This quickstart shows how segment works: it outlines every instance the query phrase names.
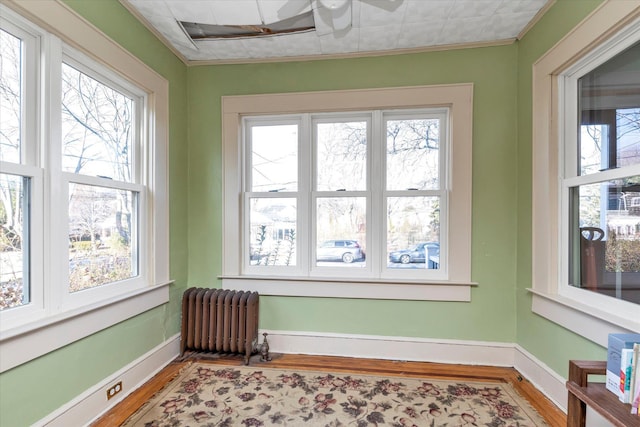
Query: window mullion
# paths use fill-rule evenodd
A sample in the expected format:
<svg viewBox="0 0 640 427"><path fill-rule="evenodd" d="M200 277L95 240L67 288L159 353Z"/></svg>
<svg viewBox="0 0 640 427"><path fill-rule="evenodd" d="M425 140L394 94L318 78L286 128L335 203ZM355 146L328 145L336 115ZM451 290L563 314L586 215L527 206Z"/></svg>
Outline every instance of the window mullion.
<svg viewBox="0 0 640 427"><path fill-rule="evenodd" d="M578 97L578 79L574 76L566 76L563 78L558 78L558 87L567 95L559 98L559 111L563 111L565 120L558 122L559 129L558 130L565 143L560 147L558 147L559 165L562 165L562 176L568 178L579 176L578 169L578 158L579 154L578 145L578 140L575 129L579 129L578 116L578 106L576 101L564 102L567 100L576 100Z"/></svg>
<svg viewBox="0 0 640 427"><path fill-rule="evenodd" d="M368 216L366 232L367 238L368 260L374 275L379 277L386 264L386 251L382 250L386 245L386 223L385 219L386 193L386 161L385 157L386 139L386 134L384 126L383 113L379 110L373 112L369 128L368 173L368 187L369 194L367 210Z"/></svg>
<svg viewBox="0 0 640 427"><path fill-rule="evenodd" d="M45 50L48 60L42 68L43 72L43 89L42 93L44 110L42 128L42 154L47 170L45 181L46 185L45 198L45 250L50 256L45 258L45 305L51 315L62 311L65 297L67 292L68 274L68 250L67 237L68 211L67 207L68 195L68 184L62 179L61 160L62 153L61 130L61 82L62 42L58 37L48 36L45 40Z"/></svg>
<svg viewBox="0 0 640 427"><path fill-rule="evenodd" d="M313 131L310 114L302 114L300 120L300 127L298 137L298 151L299 155L298 160L298 210L297 215L298 227L296 251L297 257L297 264L301 275L308 276L311 267L310 263L312 248L312 243L316 240L312 237L315 232L315 221L312 219L315 214L315 201L312 196L314 179L313 180L315 168L313 164L314 151L313 136Z"/></svg>

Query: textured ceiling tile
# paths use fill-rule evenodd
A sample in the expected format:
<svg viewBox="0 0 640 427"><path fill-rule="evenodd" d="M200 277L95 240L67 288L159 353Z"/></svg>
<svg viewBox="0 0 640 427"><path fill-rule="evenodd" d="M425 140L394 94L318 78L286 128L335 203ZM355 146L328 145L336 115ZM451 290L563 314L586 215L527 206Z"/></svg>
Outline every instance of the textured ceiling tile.
<svg viewBox="0 0 640 427"><path fill-rule="evenodd" d="M274 37L252 37L239 40L250 58L258 58L272 56L281 56L282 54Z"/></svg>
<svg viewBox="0 0 640 427"><path fill-rule="evenodd" d="M360 3L359 12L359 23L360 27L375 27L393 25L399 25L403 22L405 10L407 5L405 2L379 0L374 2L370 0L365 1L353 0Z"/></svg>
<svg viewBox="0 0 640 427"><path fill-rule="evenodd" d="M281 50L284 56L288 57L297 56L317 55L321 54L321 48L319 39L314 32L308 32L287 36L283 36L277 37L278 41L282 43Z"/></svg>
<svg viewBox="0 0 640 427"><path fill-rule="evenodd" d="M487 17L475 17L477 18L455 19L449 19L443 27L440 37L437 41L437 45L443 45L463 43L467 43L486 40L484 33L487 23Z"/></svg>
<svg viewBox="0 0 640 427"><path fill-rule="evenodd" d="M154 16L149 18L151 22L173 46L186 57L189 52L196 49L194 44L191 40L185 33L180 25L173 16Z"/></svg>
<svg viewBox="0 0 640 427"><path fill-rule="evenodd" d="M192 1L181 1L173 0L165 2L175 18L180 21L193 22L208 24L217 24L213 11L209 2L190 0Z"/></svg>
<svg viewBox="0 0 640 427"><path fill-rule="evenodd" d="M440 20L436 20L434 21L426 21L419 23L408 23L403 25L398 37L397 48L415 48L434 45L441 38L441 34L444 22Z"/></svg>
<svg viewBox="0 0 640 427"><path fill-rule="evenodd" d="M223 41L217 40L208 40L204 41L201 41L197 43L200 49L199 56L208 51L212 55L214 55L216 59L226 60L247 58L248 54L241 40L227 40ZM199 57L198 59L207 59L205 58Z"/></svg>
<svg viewBox="0 0 640 427"><path fill-rule="evenodd" d="M358 52L359 34L359 29L353 28L348 31L336 33L332 33L319 37L322 54L330 54L350 52Z"/></svg>
<svg viewBox="0 0 640 427"><path fill-rule="evenodd" d="M164 1L158 0L130 0L129 3L135 7L140 13L148 19L151 17L159 16L166 17L172 17L173 15L171 11Z"/></svg>
<svg viewBox="0 0 640 427"><path fill-rule="evenodd" d="M486 35L488 38L499 39L515 38L531 19L531 14L526 12L522 12L520 13L498 14L488 18L486 30Z"/></svg>
<svg viewBox="0 0 640 427"><path fill-rule="evenodd" d="M404 0L407 4L406 6L404 20L405 23L413 23L445 19L449 16L451 10L454 4L454 0L438 0L434 1L416 0Z"/></svg>
<svg viewBox="0 0 640 427"><path fill-rule="evenodd" d="M398 37L400 33L400 26L381 26L377 27L371 27L361 28L359 32L359 51L363 52L379 50L389 50L396 49Z"/></svg>
<svg viewBox="0 0 640 427"><path fill-rule="evenodd" d="M349 30L334 31L331 13L315 13L316 31L299 34L280 35L270 41L249 38L192 42L175 20L203 23L260 25L263 17L267 25L309 10L319 0L118 0L135 8L177 50L186 58L192 60L210 60L270 58L324 54L341 54L400 48L416 48L450 44L491 41L512 38L520 32L549 0L352 0L352 25Z"/></svg>
<svg viewBox="0 0 640 427"><path fill-rule="evenodd" d="M214 49L202 44L198 50L187 51L189 52L182 52L188 60L193 61L220 60L220 59L216 54Z"/></svg>
<svg viewBox="0 0 640 427"><path fill-rule="evenodd" d="M259 25L262 23L256 0L207 0L210 4L217 23L221 25Z"/></svg>
<svg viewBox="0 0 640 427"><path fill-rule="evenodd" d="M455 0L450 10L448 15L450 19L459 19L477 17L490 16L495 13L496 10L502 2L501 0Z"/></svg>
<svg viewBox="0 0 640 427"><path fill-rule="evenodd" d="M531 14L531 18L550 0L503 0L499 7L496 9L496 13L504 14L522 12L535 12Z"/></svg>

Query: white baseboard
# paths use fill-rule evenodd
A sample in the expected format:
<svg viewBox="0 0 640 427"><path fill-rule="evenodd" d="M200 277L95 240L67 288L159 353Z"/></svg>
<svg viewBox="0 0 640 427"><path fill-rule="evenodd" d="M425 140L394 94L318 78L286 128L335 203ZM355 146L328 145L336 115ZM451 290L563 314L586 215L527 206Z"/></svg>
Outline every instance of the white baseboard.
<svg viewBox="0 0 640 427"><path fill-rule="evenodd" d="M522 347L516 344L514 355L514 367L539 390L543 392L550 400L565 412L567 407L567 390L565 386L566 380Z"/></svg>
<svg viewBox="0 0 640 427"><path fill-rule="evenodd" d="M76 426L85 426L94 421L151 378L179 355L179 347L180 337L178 333L134 361L100 382L33 425L38 426L57 427ZM117 396L107 401L106 390L119 381L122 382L123 390Z"/></svg>
<svg viewBox="0 0 640 427"><path fill-rule="evenodd" d="M562 410L566 412L567 392L565 386L565 379L520 346L512 343L415 338L411 337L397 337L287 331L273 331L265 330L260 333L267 332L270 351L277 353L328 355L351 357L417 361L458 364L512 367L517 370Z"/></svg>
<svg viewBox="0 0 640 427"><path fill-rule="evenodd" d="M513 344L509 343L431 339L408 337L399 337L309 332L260 330L260 336L264 332L268 333L268 340L271 351L279 353L321 355L398 360L422 361L461 364L503 366L513 366Z"/></svg>
<svg viewBox="0 0 640 427"><path fill-rule="evenodd" d="M458 364L512 367L516 369L562 410L566 412L567 398L565 379L519 345L511 343L382 336L274 330L261 330L260 335L266 331L271 353L322 355L392 360L400 360ZM37 423L36 426L51 426L86 425L95 420L147 381L179 355L179 334L166 341L85 392ZM116 397L107 402L105 389L122 380L124 390Z"/></svg>
<svg viewBox="0 0 640 427"><path fill-rule="evenodd" d="M566 381L565 379L532 355L519 345L515 345L515 356L514 367L539 390L543 392L547 397L566 413L567 411L567 405L568 393L565 385ZM613 425L587 406L586 423L587 427L610 427Z"/></svg>

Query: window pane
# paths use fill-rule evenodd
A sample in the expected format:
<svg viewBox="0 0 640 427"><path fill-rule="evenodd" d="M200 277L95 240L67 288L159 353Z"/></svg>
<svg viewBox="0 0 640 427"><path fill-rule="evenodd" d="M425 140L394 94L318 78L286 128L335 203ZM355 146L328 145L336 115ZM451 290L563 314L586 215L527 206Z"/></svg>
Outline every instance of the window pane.
<svg viewBox="0 0 640 427"><path fill-rule="evenodd" d="M387 168L386 185L388 190L406 190L410 189L423 190L435 190L440 188L439 176L440 121L436 119L419 119L415 120L387 120L386 125L387 142L386 161Z"/></svg>
<svg viewBox="0 0 640 427"><path fill-rule="evenodd" d="M62 64L62 135L63 151L62 166L64 171L93 176L100 176L127 182L133 182L133 146L135 113L132 99L77 70L66 64Z"/></svg>
<svg viewBox="0 0 640 427"><path fill-rule="evenodd" d="M250 203L250 265L259 265L296 266L296 242L297 218L296 198L251 198Z"/></svg>
<svg viewBox="0 0 640 427"><path fill-rule="evenodd" d="M0 29L0 147L0 161L20 163L21 145L22 87L21 77L22 69L22 44L21 40Z"/></svg>
<svg viewBox="0 0 640 427"><path fill-rule="evenodd" d="M387 202L387 238L388 268L439 269L440 233L440 197L390 197Z"/></svg>
<svg viewBox="0 0 640 427"><path fill-rule="evenodd" d="M628 108L626 109L618 109L616 113L616 120L618 143L616 147L616 161L619 168L636 164L640 164L640 108ZM638 84L640 87L640 79Z"/></svg>
<svg viewBox="0 0 640 427"><path fill-rule="evenodd" d="M581 125L579 154L580 168L579 175L586 175L609 169L640 164L640 108L612 110L605 114L591 112L591 123ZM606 119L610 119L608 123L604 123Z"/></svg>
<svg viewBox="0 0 640 427"><path fill-rule="evenodd" d="M251 126L251 133L252 191L260 192L297 191L298 161L298 125L273 125L271 126Z"/></svg>
<svg viewBox="0 0 640 427"><path fill-rule="evenodd" d="M69 205L69 282L69 291L74 292L134 277L138 275L137 232L138 217L137 212L137 192L119 190L79 184L70 184L69 189L70 198Z"/></svg>
<svg viewBox="0 0 640 427"><path fill-rule="evenodd" d="M574 286L583 288L624 300L640 304L640 176L634 176L626 179L580 186L572 189L573 235L573 250L570 283Z"/></svg>
<svg viewBox="0 0 640 427"><path fill-rule="evenodd" d="M580 175L587 175L608 169L608 158L603 151L603 146L605 152L608 145L609 126L605 124L590 124L581 126L580 143Z"/></svg>
<svg viewBox="0 0 640 427"><path fill-rule="evenodd" d="M580 124L578 159L579 165L578 174L585 175L604 170L623 167L640 163L640 82L640 44L636 44L580 78L578 82L579 88Z"/></svg>
<svg viewBox="0 0 640 427"><path fill-rule="evenodd" d="M362 197L342 197L340 198L318 198L317 203L317 238L318 246L316 250L317 266L340 266L365 267L366 217L366 199Z"/></svg>
<svg viewBox="0 0 640 427"><path fill-rule="evenodd" d="M28 247L29 241L28 237L29 227L29 199L28 192L30 179L14 175L0 174L0 311L30 303L29 286L29 251Z"/></svg>
<svg viewBox="0 0 640 427"><path fill-rule="evenodd" d="M367 122L328 123L317 123L317 191L357 191L366 190L367 133Z"/></svg>

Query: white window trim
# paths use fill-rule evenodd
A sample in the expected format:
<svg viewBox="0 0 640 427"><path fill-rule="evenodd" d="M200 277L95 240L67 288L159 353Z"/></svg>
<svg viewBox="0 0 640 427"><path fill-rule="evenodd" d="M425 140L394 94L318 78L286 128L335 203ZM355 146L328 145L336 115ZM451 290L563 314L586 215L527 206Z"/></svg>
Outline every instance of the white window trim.
<svg viewBox="0 0 640 427"><path fill-rule="evenodd" d="M578 334L606 347L608 333L621 332L640 332L640 319L636 316L620 315L638 307L633 304L597 295L583 295L588 292L563 285L563 262L566 258L561 237L563 223L561 178L564 159L561 152L562 142L565 135L562 120L565 110L562 97L564 76L587 52L592 51L613 38L640 17L640 7L637 2L606 1L536 62L533 66L533 83L532 87L533 107L532 129L533 133L532 244L532 311Z"/></svg>
<svg viewBox="0 0 640 427"><path fill-rule="evenodd" d="M372 89L236 96L222 97L223 145L223 201L224 205L223 222L223 286L233 289L252 289L268 295L294 295L378 299L470 301L471 287L477 285L471 281L471 197L473 84L460 84ZM449 280L411 280L385 279L377 280L345 278L307 278L263 277L242 275L241 214L242 180L241 125L243 116L375 110L434 108L447 107L450 112L451 153L450 157L452 197L449 201L449 222L448 251L457 256L449 258Z"/></svg>
<svg viewBox="0 0 640 427"><path fill-rule="evenodd" d="M398 280L434 281L447 280L448 274L447 255L449 177L448 154L450 143L448 138L449 114L447 108L415 109L375 110L360 112L304 113L296 115L270 116L252 116L242 118L245 128L244 143L245 183L250 182L251 159L247 152L250 142L250 132L246 132L246 126L284 124L299 126L299 168L302 172L297 191L271 192L245 191L243 198L244 206L248 206L251 198L271 199L298 198L298 222L296 238L297 264L288 266L270 266L250 265L249 260L250 233L244 233L243 276L278 276L290 278L304 278L311 277L320 279L332 277L341 280L386 279L391 282ZM315 171L316 166L310 151L316 151L316 124L354 121L366 123L368 136L367 170L386 170L384 129L387 120L421 119L426 118L440 120L439 178L440 188L425 190L385 190L386 178L384 173L368 174L366 188L343 191L326 190L312 191L317 172L306 173L303 171ZM386 199L394 197L435 197L440 199L440 242L441 262L438 269L400 269L387 267L386 254L380 253L387 230L384 216ZM366 266L350 268L323 265L319 266L308 260L316 258L314 248L319 246L315 229L318 225L310 219L317 217L316 200L327 197L358 197L367 199L368 227L366 240L362 242L368 248ZM249 211L245 209L244 223L249 225ZM383 166L371 167L372 163ZM378 229L382 232L370 232Z"/></svg>
<svg viewBox="0 0 640 427"><path fill-rule="evenodd" d="M46 315L37 320L0 331L0 373L148 310L168 302L170 278L169 271L168 151L168 96L169 92L168 83L165 79L110 39L64 4L56 1L26 2L14 0L2 0L5 4L22 16L99 62L117 71L146 93L146 101L148 138L153 142L154 146L150 153L146 153L148 160L143 166L148 177L146 198L152 206L148 211L148 216L140 215L140 222L147 225L150 235L148 247L151 251L146 287L95 303L63 311L52 311L47 305L43 309ZM33 267L37 274L47 274L53 267L45 257L45 262ZM44 299L52 299L45 288ZM46 193L42 197L51 197ZM39 179L37 173L32 173Z"/></svg>
<svg viewBox="0 0 640 427"><path fill-rule="evenodd" d="M147 192L144 184L146 180L142 161L137 161L142 154L138 142L144 137L141 133L145 127L143 122L148 104L145 93L120 77L116 73L97 64L90 58L65 44L62 48L61 63L56 64L55 70L52 70L51 86L61 81L61 68L57 64L66 64L76 69L80 72L132 99L138 112L134 126L135 137L132 149L133 155L133 174L131 182L119 181L115 179L72 173L54 167L62 156L60 150L62 146L60 132L51 132L49 150L56 149L55 153L50 153L48 165L55 175L51 180L51 186L59 186L59 190L51 189L51 194L60 194L60 197L50 201L52 208L51 220L55 224L69 224L68 205L64 201L69 200L69 185L73 184L94 186L104 189L130 191L137 194L136 206L139 214L149 211ZM148 241L151 234L148 226L139 219L135 222L137 237L133 242L132 252L137 250L138 270L135 276L104 286L100 286L90 289L90 292L58 293L60 308L65 311L71 310L92 304L96 301L108 300L121 294L124 287L127 293L147 287L149 283L149 272L152 267L148 254ZM68 227L56 227L57 238L52 240L60 243L60 247L52 251L52 265L65 266L69 258ZM63 268L58 272L65 283L69 281L69 269Z"/></svg>

